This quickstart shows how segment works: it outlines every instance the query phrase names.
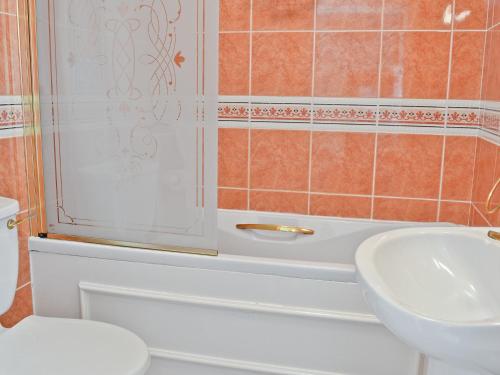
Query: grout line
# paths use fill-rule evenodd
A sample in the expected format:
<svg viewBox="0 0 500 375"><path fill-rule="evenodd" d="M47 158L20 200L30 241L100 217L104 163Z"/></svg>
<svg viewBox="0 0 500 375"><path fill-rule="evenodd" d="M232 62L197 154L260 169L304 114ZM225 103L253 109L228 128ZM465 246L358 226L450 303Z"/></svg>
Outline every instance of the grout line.
<svg viewBox="0 0 500 375"><path fill-rule="evenodd" d="M487 18L487 23L486 25L488 30L493 30L496 26L500 25L500 22L496 24L493 23L495 19L496 14L495 13L495 0L490 0L488 1ZM488 28L489 19L490 1L492 5L491 10L492 10L491 19L492 24L489 29Z"/></svg>
<svg viewBox="0 0 500 375"><path fill-rule="evenodd" d="M479 140L481 139L477 135L476 139L474 151L474 160L472 176L472 184L470 193L470 197L471 205L473 205L474 199L474 189L477 172L478 170L477 165L479 146Z"/></svg>
<svg viewBox="0 0 500 375"><path fill-rule="evenodd" d="M444 173L445 167L445 162L447 142L447 133L450 108L447 104L445 111L445 116L444 123L445 131L443 136L442 147L440 173L438 196L438 204L436 216L436 221L439 221L441 214L441 205L443 190ZM452 16L450 38L449 49L449 53L448 70L447 77L446 100L450 100L451 85L452 77L453 59L454 43L455 23L456 1L457 0L453 0L452 5Z"/></svg>
<svg viewBox="0 0 500 375"><path fill-rule="evenodd" d="M370 214L370 219L374 219L375 200L376 178L376 174L378 154L378 140L379 136L380 114L380 100L376 100L378 101L376 109L377 112L376 117L376 127L374 143L372 179L371 201ZM381 97L382 76L383 56L384 27L385 21L385 0L382 0L380 32L379 60L378 73L377 98Z"/></svg>
<svg viewBox="0 0 500 375"><path fill-rule="evenodd" d="M499 165L499 153L497 152L495 152L495 163L493 168L491 178L492 176L493 182L493 186L496 182L496 175L497 169ZM489 219L486 221L491 225L489 226L493 226ZM492 217L492 222L495 218L496 217ZM491 215L493 215L492 213Z"/></svg>
<svg viewBox="0 0 500 375"><path fill-rule="evenodd" d="M253 55L253 0L250 0L249 25L249 74L248 72L249 86L248 84L249 89L248 96L249 94L248 103L248 129L247 162L247 184L248 188L247 195L247 210L250 210L250 198L251 176L251 155L252 127L252 104L251 100L253 87L252 86Z"/></svg>
<svg viewBox="0 0 500 375"><path fill-rule="evenodd" d="M16 288L16 292L31 284L31 281L29 281L24 284Z"/></svg>
<svg viewBox="0 0 500 375"><path fill-rule="evenodd" d="M483 85L485 77L486 63L486 51L488 36L489 9L489 5L491 1L496 1L494 0L488 0L488 3L486 11L486 28L484 32L483 54L482 61L481 77L480 86L479 98L480 102L480 111L482 111L483 107L482 103L483 99ZM482 112L480 112L480 116L482 119ZM481 126L482 128L482 124L480 124ZM482 122L482 120L479 121Z"/></svg>
<svg viewBox="0 0 500 375"><path fill-rule="evenodd" d="M360 194L338 193L330 193L320 192L310 191L312 192L297 190L271 189L261 188L249 189L237 187L218 186L218 189L232 190L237 191L254 191L274 193L310 194L313 195L340 197L367 198L372 198L372 194ZM438 200L431 198L409 197L389 196L383 195L379 195L374 198L383 199L402 200L417 201L438 202ZM467 200L444 199L443 202L451 203L470 204L471 202Z"/></svg>
<svg viewBox="0 0 500 375"><path fill-rule="evenodd" d="M314 102L315 88L316 66L316 52L317 44L316 46L317 34L316 30L317 24L317 0L314 0L313 7L314 5L313 12L314 10L313 19L313 30L312 35L313 39L312 58L311 89L310 118L311 129L309 132L309 149L308 172L308 188L307 207L307 211L310 216L311 213L311 198L312 176L312 168L313 146L313 134L312 127L314 127L314 112L315 106Z"/></svg>
<svg viewBox="0 0 500 375"><path fill-rule="evenodd" d="M472 202L469 202L468 216L467 219L467 226L472 226L472 210L473 210L472 206L473 206Z"/></svg>
<svg viewBox="0 0 500 375"><path fill-rule="evenodd" d="M484 81L486 77L485 73L487 68L487 52L486 48L488 44L488 26L490 14L490 3L495 0L489 0L488 5L486 11L486 21L484 37L482 65L480 87L479 97L480 101L480 124L479 131L482 131L483 127L484 116L483 107L483 97ZM474 190L475 182L477 174L477 166L476 164L478 159L479 143L480 135L479 133L475 140L474 153L473 166L472 177L470 193L470 204L468 221L468 225L473 226L472 219L473 212L476 208L473 202L474 200ZM494 13L494 8L492 8L492 17ZM488 224L488 220L484 218Z"/></svg>
<svg viewBox="0 0 500 375"><path fill-rule="evenodd" d="M278 30L254 30L250 32L262 34L269 33L267 34L277 33L309 33L313 32L322 33L373 33L380 32L382 29L350 29L340 30L342 29L335 30L323 29L313 30L315 29L307 30L303 29L291 30L282 29ZM450 29L389 29L384 32L403 33L407 32L420 33L446 33L450 32ZM247 33L250 31L244 30L226 30L224 31L219 31L220 34L240 34ZM474 32L485 31L484 29L456 29L462 32ZM497 23L495 26L499 25L500 23Z"/></svg>
<svg viewBox="0 0 500 375"><path fill-rule="evenodd" d="M479 208L478 209L474 203L472 203L473 208L481 217L488 225L488 226L492 226L492 225L489 221L483 214Z"/></svg>

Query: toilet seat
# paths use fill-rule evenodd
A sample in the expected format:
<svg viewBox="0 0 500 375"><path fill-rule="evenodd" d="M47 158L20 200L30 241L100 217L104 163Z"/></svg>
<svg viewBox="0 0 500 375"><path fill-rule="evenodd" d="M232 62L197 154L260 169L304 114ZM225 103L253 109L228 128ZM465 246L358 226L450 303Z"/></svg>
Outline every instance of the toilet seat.
<svg viewBox="0 0 500 375"><path fill-rule="evenodd" d="M31 316L18 323L15 327L0 334L0 374L5 375L132 375L144 375L149 367L150 359L147 347L143 341L132 333L119 327L104 323L85 320L50 318Z"/></svg>

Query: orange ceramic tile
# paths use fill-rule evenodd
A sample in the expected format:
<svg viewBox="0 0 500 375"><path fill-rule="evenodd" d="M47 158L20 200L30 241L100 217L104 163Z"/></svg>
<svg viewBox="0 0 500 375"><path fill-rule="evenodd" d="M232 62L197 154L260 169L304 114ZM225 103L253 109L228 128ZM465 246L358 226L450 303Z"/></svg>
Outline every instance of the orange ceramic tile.
<svg viewBox="0 0 500 375"><path fill-rule="evenodd" d="M317 33L315 77L315 96L330 97L376 97L378 93L378 83L380 52L380 32L346 32L344 33Z"/></svg>
<svg viewBox="0 0 500 375"><path fill-rule="evenodd" d="M312 30L314 23L314 0L253 0L253 30Z"/></svg>
<svg viewBox="0 0 500 375"><path fill-rule="evenodd" d="M447 202L443 201L440 206L440 210L439 221L444 222L462 225L469 225L469 220L471 208L471 204L467 203Z"/></svg>
<svg viewBox="0 0 500 375"><path fill-rule="evenodd" d="M313 33L278 33L259 33L253 34L252 89L252 95L283 96L311 96L312 76Z"/></svg>
<svg viewBox="0 0 500 375"><path fill-rule="evenodd" d="M3 196L16 199L20 202L21 209L27 208L27 201L26 170L24 158L23 139L22 137L13 137L11 138L0 138L0 196Z"/></svg>
<svg viewBox="0 0 500 375"><path fill-rule="evenodd" d="M219 57L219 95L249 95L249 79L250 33L237 33L235 34L220 34Z"/></svg>
<svg viewBox="0 0 500 375"><path fill-rule="evenodd" d="M275 192L269 191L250 191L250 210L258 211L277 212L303 214L307 214L308 202L308 195L304 193Z"/></svg>
<svg viewBox="0 0 500 375"><path fill-rule="evenodd" d="M481 138L478 138L475 165L474 186L472 199L476 206L477 207L483 209L489 192L494 184L497 148L494 144Z"/></svg>
<svg viewBox="0 0 500 375"><path fill-rule="evenodd" d="M29 284L17 291L13 305L9 311L0 317L0 324L6 328L10 328L26 317L32 315L33 313L32 301L31 284Z"/></svg>
<svg viewBox="0 0 500 375"><path fill-rule="evenodd" d="M371 194L372 188L372 183L374 159L374 155L375 135L367 133L327 132L313 132L312 157L311 190L315 192L335 193L344 194Z"/></svg>
<svg viewBox="0 0 500 375"><path fill-rule="evenodd" d="M500 179L500 148L498 145L496 148L496 162L494 176L494 183ZM492 226L500 226L500 211L498 211L493 214L486 215L487 220L491 223ZM496 189L498 190L492 195L492 201L491 205L494 207L500 205L500 189Z"/></svg>
<svg viewBox="0 0 500 375"><path fill-rule="evenodd" d="M307 191L308 186L309 153L310 133L306 131L265 130L252 130L251 137L251 178L250 185L252 189L272 189L302 191Z"/></svg>
<svg viewBox="0 0 500 375"><path fill-rule="evenodd" d="M21 93L20 65L19 60L18 46L17 21L15 16L0 13L0 95L20 95Z"/></svg>
<svg viewBox="0 0 500 375"><path fill-rule="evenodd" d="M30 281L30 273L29 252L28 248L29 230L29 223L26 222L18 226L19 253L19 262L18 283L18 287L24 285ZM27 210L23 215L27 215Z"/></svg>
<svg viewBox="0 0 500 375"><path fill-rule="evenodd" d="M491 95L489 92L492 88L489 84L490 80L494 74L494 65L492 65L492 54L496 48L494 47L493 40L493 33L491 30L486 32L485 40L486 40L484 52L483 73L482 86L481 99L488 100Z"/></svg>
<svg viewBox="0 0 500 375"><path fill-rule="evenodd" d="M22 210L26 210L29 208L28 195L28 187L27 166L25 156L25 151L24 138L21 136L15 138L15 145L16 149L15 164L16 186L16 198L19 202L20 208Z"/></svg>
<svg viewBox="0 0 500 375"><path fill-rule="evenodd" d="M447 200L459 200L470 201L472 194L472 189L474 170L475 155L476 149L476 137L447 136L446 143L442 189L442 199Z"/></svg>
<svg viewBox="0 0 500 375"><path fill-rule="evenodd" d="M371 214L371 198L365 197L341 196L323 195L313 194L311 195L310 210L311 215L344 217L351 218L370 218Z"/></svg>
<svg viewBox="0 0 500 375"><path fill-rule="evenodd" d="M219 145L218 168L218 185L221 187L235 187L244 188L248 187L248 145L249 129L237 129L221 128L219 131Z"/></svg>
<svg viewBox="0 0 500 375"><path fill-rule="evenodd" d="M381 27L381 20L382 0L317 0L316 11L317 17L316 24L317 30L379 30Z"/></svg>
<svg viewBox="0 0 500 375"><path fill-rule="evenodd" d="M25 158L24 139L22 136L14 136L16 137L0 138L0 196L4 196L18 200L20 206L21 212L28 209L27 174Z"/></svg>
<svg viewBox="0 0 500 375"><path fill-rule="evenodd" d="M493 5L492 20L492 26L500 23L500 0L490 0L495 3Z"/></svg>
<svg viewBox="0 0 500 375"><path fill-rule="evenodd" d="M2 13L6 13L14 15L18 14L17 13L17 0L0 0L0 12Z"/></svg>
<svg viewBox="0 0 500 375"><path fill-rule="evenodd" d="M455 0L455 14L454 27L457 29L477 29L481 30L486 28L487 18L488 0Z"/></svg>
<svg viewBox="0 0 500 375"><path fill-rule="evenodd" d="M449 57L450 45L450 32L389 32L384 34L382 64L381 97L433 99L445 99L447 91Z"/></svg>
<svg viewBox="0 0 500 375"><path fill-rule="evenodd" d="M224 189L218 188L218 208L223 209L246 210L247 208L248 194L248 190Z"/></svg>
<svg viewBox="0 0 500 375"><path fill-rule="evenodd" d="M436 201L414 200L400 199L375 198L374 205L374 219L387 220L407 221L424 222L435 222L437 218L437 209L438 205Z"/></svg>
<svg viewBox="0 0 500 375"><path fill-rule="evenodd" d="M378 138L376 169L376 176L375 195L381 196L437 199L439 190L443 141L443 136L425 135L387 134L380 134Z"/></svg>
<svg viewBox="0 0 500 375"><path fill-rule="evenodd" d="M495 2L499 2L494 0L489 0L488 6L487 17L487 28L488 28L492 27L494 19L494 12Z"/></svg>
<svg viewBox="0 0 500 375"><path fill-rule="evenodd" d="M220 6L219 25L220 31L246 31L250 30L250 0L220 0Z"/></svg>
<svg viewBox="0 0 500 375"><path fill-rule="evenodd" d="M15 176L14 172L15 170L15 159L11 157L16 154L15 142L14 138L0 138L0 176L3 178L0 178L0 196L4 196L14 198L15 196L15 181L5 176Z"/></svg>
<svg viewBox="0 0 500 375"><path fill-rule="evenodd" d="M384 15L384 29L399 30L439 30L451 28L452 14L452 8L453 0L385 0Z"/></svg>
<svg viewBox="0 0 500 375"><path fill-rule="evenodd" d="M500 26L498 26L488 32L486 36L487 40L485 62L485 66L483 82L483 99L491 101L500 101L500 69L497 68L500 66Z"/></svg>
<svg viewBox="0 0 500 375"><path fill-rule="evenodd" d="M481 96L481 84L483 64L483 57L485 36L485 32L455 32L453 45L452 62L450 94L450 99L461 99L480 100Z"/></svg>
<svg viewBox="0 0 500 375"><path fill-rule="evenodd" d="M485 227L492 226L485 219L474 205L472 205L471 216L470 221L470 225L474 227Z"/></svg>
<svg viewBox="0 0 500 375"><path fill-rule="evenodd" d="M494 214L489 216L490 218L490 220L491 226L498 227L500 226L500 214L498 211ZM495 203L498 204L498 203L499 202Z"/></svg>
<svg viewBox="0 0 500 375"><path fill-rule="evenodd" d="M473 197L473 202L475 207L488 222L492 226L500 226L500 211L492 213L487 213L486 201L491 189L500 177L500 147L493 144L483 139L479 139L478 146ZM500 189L497 189L493 195L490 204L489 208L497 207L500 203ZM496 160L491 161L494 153Z"/></svg>

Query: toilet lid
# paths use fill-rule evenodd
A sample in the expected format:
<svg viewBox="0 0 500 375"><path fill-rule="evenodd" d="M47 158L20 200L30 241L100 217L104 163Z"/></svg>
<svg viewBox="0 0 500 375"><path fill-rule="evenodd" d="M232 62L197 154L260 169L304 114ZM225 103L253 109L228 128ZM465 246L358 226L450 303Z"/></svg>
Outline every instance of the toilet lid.
<svg viewBox="0 0 500 375"><path fill-rule="evenodd" d="M14 327L0 334L0 374L21 375L144 375L149 367L150 359L146 345L142 340L132 333L119 327L104 323L84 320L49 318L32 316L25 319Z"/></svg>

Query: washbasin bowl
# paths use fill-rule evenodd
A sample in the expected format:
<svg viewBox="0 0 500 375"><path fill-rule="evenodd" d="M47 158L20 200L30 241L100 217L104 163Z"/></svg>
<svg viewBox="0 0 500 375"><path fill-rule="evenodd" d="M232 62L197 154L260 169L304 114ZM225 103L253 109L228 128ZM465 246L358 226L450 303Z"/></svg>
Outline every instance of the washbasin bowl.
<svg viewBox="0 0 500 375"><path fill-rule="evenodd" d="M403 341L426 354L457 367L477 371L482 374L500 375L500 242L487 237L488 231L496 228L476 228L455 227L451 228L411 228L382 233L370 238L361 244L356 253L357 276L366 300L382 323Z"/></svg>

